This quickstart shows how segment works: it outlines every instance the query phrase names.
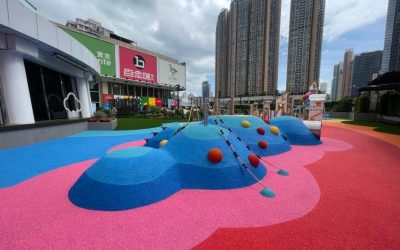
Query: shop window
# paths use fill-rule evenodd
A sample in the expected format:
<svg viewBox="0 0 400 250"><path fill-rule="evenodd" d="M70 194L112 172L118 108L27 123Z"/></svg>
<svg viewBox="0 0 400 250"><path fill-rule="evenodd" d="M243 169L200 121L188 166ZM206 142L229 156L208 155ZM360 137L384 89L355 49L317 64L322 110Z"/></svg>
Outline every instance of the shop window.
<svg viewBox="0 0 400 250"><path fill-rule="evenodd" d="M64 96L67 97L68 97L67 103L68 107L71 111L75 111L80 109L80 105L79 102L77 102L76 98L78 98L78 93L76 85L76 79L63 74L60 74L61 78L61 80L64 92ZM69 95L70 93L74 94L76 97Z"/></svg>
<svg viewBox="0 0 400 250"><path fill-rule="evenodd" d="M32 105L35 121L62 119L67 119L68 115L64 105L64 100L68 95L68 93L74 93L75 97L70 95L68 100L66 101L66 105L71 111L80 109L79 104L76 99L79 95L78 94L75 78L69 76L39 65L25 60L25 66L30 94Z"/></svg>
<svg viewBox="0 0 400 250"><path fill-rule="evenodd" d="M128 95L131 96L135 96L135 86L128 85Z"/></svg>
<svg viewBox="0 0 400 250"><path fill-rule="evenodd" d="M48 107L47 100L44 95L45 95L45 91L42 77L41 68L38 64L35 64L25 60L25 66L27 77L30 94L31 100L35 121L50 120L49 112Z"/></svg>
<svg viewBox="0 0 400 250"><path fill-rule="evenodd" d="M121 95L127 95L127 88L128 86L124 84L119 85L121 86Z"/></svg>
<svg viewBox="0 0 400 250"><path fill-rule="evenodd" d="M42 67L42 71L43 79L45 87L45 92L47 99L51 119L67 119L67 113L63 105L63 101L65 97L64 92L62 88L61 81L59 73L48 68Z"/></svg>
<svg viewBox="0 0 400 250"><path fill-rule="evenodd" d="M113 94L113 90L112 83L110 82L108 82L108 94Z"/></svg>
<svg viewBox="0 0 400 250"><path fill-rule="evenodd" d="M121 85L117 83L112 83L112 94L119 95L121 95Z"/></svg>
<svg viewBox="0 0 400 250"><path fill-rule="evenodd" d="M136 91L135 96L142 96L141 90L141 86L135 86L135 93Z"/></svg>
<svg viewBox="0 0 400 250"><path fill-rule="evenodd" d="M90 89L91 101L96 104L100 102L99 87L99 83L97 82L89 82Z"/></svg>

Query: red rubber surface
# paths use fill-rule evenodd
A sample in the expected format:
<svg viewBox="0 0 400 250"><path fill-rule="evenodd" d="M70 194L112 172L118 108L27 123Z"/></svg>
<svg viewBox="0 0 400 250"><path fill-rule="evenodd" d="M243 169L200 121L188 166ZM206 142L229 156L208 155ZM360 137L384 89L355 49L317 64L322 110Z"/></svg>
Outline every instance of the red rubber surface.
<svg viewBox="0 0 400 250"><path fill-rule="evenodd" d="M309 248L318 249L324 248L375 249L400 249L400 149L381 140L359 133L326 125L323 129L323 136L340 139L353 145L354 149L338 152L327 152L324 158L308 167L320 186L321 192L321 198L316 208L304 217L288 222L260 228L219 229L206 240L196 247L200 249L215 248L265 249L284 248L289 249Z"/></svg>

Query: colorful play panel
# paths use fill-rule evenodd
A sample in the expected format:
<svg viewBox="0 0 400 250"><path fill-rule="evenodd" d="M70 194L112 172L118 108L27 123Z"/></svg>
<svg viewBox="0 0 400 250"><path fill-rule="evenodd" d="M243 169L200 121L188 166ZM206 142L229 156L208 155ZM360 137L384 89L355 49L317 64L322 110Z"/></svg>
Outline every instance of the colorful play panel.
<svg viewBox="0 0 400 250"><path fill-rule="evenodd" d="M252 116L211 116L207 128L200 123L188 124L184 123L164 124L162 128L146 130L111 132L86 132L70 137L13 149L0 151L0 245L2 249L29 248L132 248L136 249L241 248L352 248L398 249L400 245L400 167L399 149L400 136L387 135L381 141L379 131L357 132L353 126L324 123L321 141L315 140L299 120L287 117L271 119L269 123Z"/></svg>

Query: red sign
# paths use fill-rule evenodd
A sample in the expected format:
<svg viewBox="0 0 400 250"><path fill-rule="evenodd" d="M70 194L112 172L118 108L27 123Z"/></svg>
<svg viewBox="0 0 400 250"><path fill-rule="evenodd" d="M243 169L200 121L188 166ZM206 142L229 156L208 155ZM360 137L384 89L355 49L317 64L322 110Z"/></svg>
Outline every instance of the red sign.
<svg viewBox="0 0 400 250"><path fill-rule="evenodd" d="M113 99L114 99L114 95L112 94L103 94L102 97L102 102L103 104L108 103L108 100Z"/></svg>
<svg viewBox="0 0 400 250"><path fill-rule="evenodd" d="M140 52L120 46L119 48L120 58L120 77L134 80L143 81L151 83L157 83L157 61L156 57Z"/></svg>
<svg viewBox="0 0 400 250"><path fill-rule="evenodd" d="M162 107L163 103L162 104L162 99L160 98L156 98L156 106L158 107Z"/></svg>

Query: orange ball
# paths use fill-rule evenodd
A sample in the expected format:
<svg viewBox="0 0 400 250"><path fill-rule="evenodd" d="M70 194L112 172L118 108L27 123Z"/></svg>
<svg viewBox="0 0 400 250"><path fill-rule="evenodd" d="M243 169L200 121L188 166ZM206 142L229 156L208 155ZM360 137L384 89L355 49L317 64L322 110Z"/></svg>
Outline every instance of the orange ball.
<svg viewBox="0 0 400 250"><path fill-rule="evenodd" d="M262 149L266 149L267 147L267 142L263 140L262 140L258 142L258 146Z"/></svg>
<svg viewBox="0 0 400 250"><path fill-rule="evenodd" d="M251 165L256 168L259 166L260 161L258 157L256 157L258 156L254 154L250 154L248 157L248 159Z"/></svg>
<svg viewBox="0 0 400 250"><path fill-rule="evenodd" d="M217 148L212 148L212 149L208 151L208 157L209 161L214 162L212 163L217 163L221 161L223 157L223 154L221 150Z"/></svg>

